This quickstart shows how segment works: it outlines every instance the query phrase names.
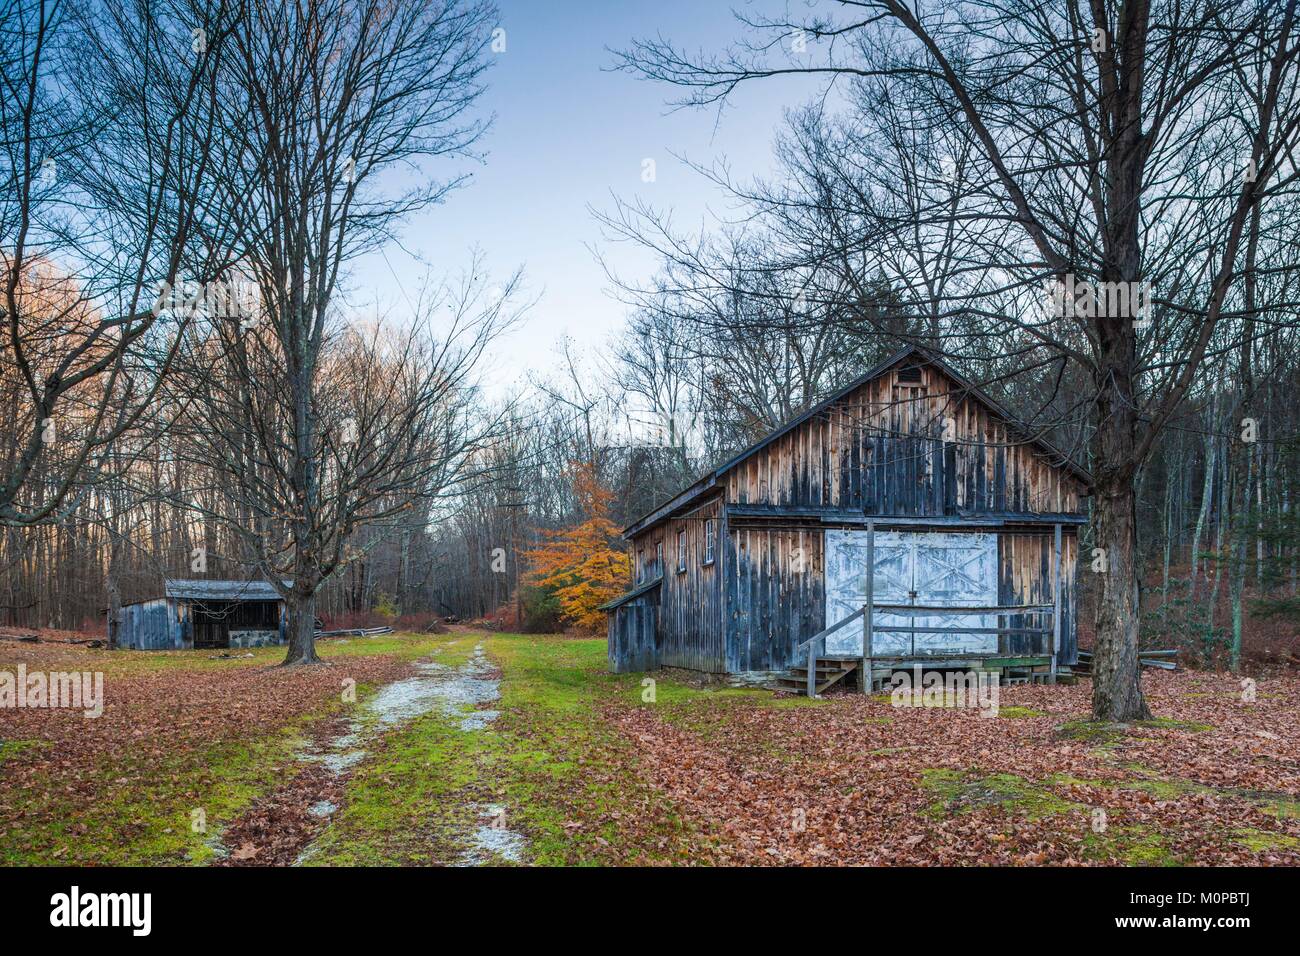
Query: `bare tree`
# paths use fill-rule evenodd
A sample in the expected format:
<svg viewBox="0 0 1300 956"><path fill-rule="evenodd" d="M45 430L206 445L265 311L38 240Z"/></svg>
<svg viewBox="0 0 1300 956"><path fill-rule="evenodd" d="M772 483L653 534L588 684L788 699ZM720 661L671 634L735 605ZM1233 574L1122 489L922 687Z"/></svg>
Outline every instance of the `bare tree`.
<svg viewBox="0 0 1300 956"><path fill-rule="evenodd" d="M312 0L286 6L272 0L242 0L220 74L221 190L242 229L231 250L260 293L257 332L245 340L234 333L248 326L248 317L222 326L221 344L239 377L222 418L238 430L226 438L244 453L237 466L241 497L254 513L228 517L262 529L282 521L286 540L259 545L258 563L284 593L290 612L291 638L286 663L314 663L315 595L342 559L348 535L380 492L409 493L454 453L426 458L442 402L458 402L469 370L507 301L458 313L474 330L436 339L399 351L392 408L356 408L359 447L370 448L381 432L389 447L360 456L345 452L327 428L338 419L326 398L339 384L326 381L330 362L348 375L340 358L337 296L342 270L356 256L385 242L399 218L439 201L464 179L436 180L423 173L422 164L431 158L468 155L486 124L471 113L480 92L494 9L475 0ZM391 175L403 167L416 169L413 188L394 193ZM374 351L361 372L377 373L379 353ZM421 356L428 364L419 374L407 365ZM461 436L447 435L452 450Z"/></svg>
<svg viewBox="0 0 1300 956"><path fill-rule="evenodd" d="M220 217L203 190L214 131L208 112L226 21L221 3L198 2L183 9L168 0L138 0L127 9L82 6L68 0L5 0L0 5L0 319L5 325L0 351L0 401L5 425L0 430L0 525L30 525L57 521L74 512L86 488L123 467L128 456L108 453L114 442L137 427L156 430L162 422L142 422L179 343L178 330L154 308L159 284L174 282L183 261L210 258L190 248L202 220Z"/></svg>
<svg viewBox="0 0 1300 956"><path fill-rule="evenodd" d="M213 323L210 337L196 342L175 382L177 403L192 400L180 427L185 437L181 459L197 466L220 493L200 499L201 486L182 489L197 511L231 531L238 546L237 562L256 569L281 589L291 607L289 664L317 662L314 647L315 598L324 584L382 539L377 530L402 524L412 511L443 495L473 474L473 455L498 435L500 416L483 416L474 375L488 345L512 318L510 287L500 296L486 294L481 278L429 296L418 314L391 329L381 322L366 330L336 319L327 323L316 359L318 372L306 400L314 427L311 459L302 460L295 428L297 387L285 351L269 321L248 327L237 320ZM301 483L304 472L311 477L306 497Z"/></svg>

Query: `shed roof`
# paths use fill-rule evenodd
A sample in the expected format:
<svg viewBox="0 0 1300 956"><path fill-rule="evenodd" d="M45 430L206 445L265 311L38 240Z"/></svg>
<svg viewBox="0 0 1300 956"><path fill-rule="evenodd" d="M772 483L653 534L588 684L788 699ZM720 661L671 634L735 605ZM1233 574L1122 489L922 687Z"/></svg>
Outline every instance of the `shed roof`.
<svg viewBox="0 0 1300 956"><path fill-rule="evenodd" d="M910 345L891 355L859 377L848 383L805 412L794 417L726 462L704 474L701 478L624 529L623 536L629 538L664 520L682 507L694 501L713 489L728 471L802 424L820 414L847 394L889 371L905 359L915 356L938 368L964 392L983 404L1013 429L1029 437L1033 433L985 392L927 349L916 345ZM1092 485L1092 476L1068 455L1040 436L1034 435L1026 441L1049 455L1053 465L1063 469L1087 486Z"/></svg>
<svg viewBox="0 0 1300 956"><path fill-rule="evenodd" d="M662 581L661 575L625 593L598 607L597 610L612 610L649 593L660 586Z"/></svg>
<svg viewBox="0 0 1300 956"><path fill-rule="evenodd" d="M272 583L266 581L165 579L164 584L165 597L195 600L281 600L281 596ZM285 586L291 585L292 581L284 581Z"/></svg>

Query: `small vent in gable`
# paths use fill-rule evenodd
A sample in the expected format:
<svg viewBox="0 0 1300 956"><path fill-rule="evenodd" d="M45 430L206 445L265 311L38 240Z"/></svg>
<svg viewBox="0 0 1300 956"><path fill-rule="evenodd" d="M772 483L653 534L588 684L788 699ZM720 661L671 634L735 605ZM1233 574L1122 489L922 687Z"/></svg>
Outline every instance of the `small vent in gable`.
<svg viewBox="0 0 1300 956"><path fill-rule="evenodd" d="M922 384L922 372L919 367L913 366L899 369L896 377L898 384L918 385Z"/></svg>

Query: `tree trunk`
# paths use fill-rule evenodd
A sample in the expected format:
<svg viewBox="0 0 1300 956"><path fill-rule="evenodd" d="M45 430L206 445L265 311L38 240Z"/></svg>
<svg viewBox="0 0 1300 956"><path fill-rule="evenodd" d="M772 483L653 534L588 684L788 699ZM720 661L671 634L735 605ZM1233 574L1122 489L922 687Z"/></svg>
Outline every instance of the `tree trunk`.
<svg viewBox="0 0 1300 956"><path fill-rule="evenodd" d="M1229 651L1229 666L1233 673L1239 672L1242 647L1242 602L1246 576L1247 532L1251 491L1254 477L1253 473L1255 447L1247 447L1243 449L1246 460L1246 475L1243 487L1241 513L1230 529L1229 540L1231 551L1231 574L1230 589L1232 624L1232 633Z"/></svg>
<svg viewBox="0 0 1300 956"><path fill-rule="evenodd" d="M1216 404L1211 404L1205 442L1205 474L1197 520L1193 536L1191 555L1191 569L1189 593L1189 601L1194 601L1197 586L1199 558L1202 537L1214 490L1214 475L1217 444L1213 433L1218 424L1217 419Z"/></svg>
<svg viewBox="0 0 1300 956"><path fill-rule="evenodd" d="M315 618L316 596L303 597L295 592L289 606L289 647L287 655L281 666L287 666L323 663L315 652Z"/></svg>
<svg viewBox="0 0 1300 956"><path fill-rule="evenodd" d="M1164 519L1163 566L1161 598L1161 605L1162 609L1167 604L1169 583L1172 545L1172 506L1174 478L1175 470L1166 465L1166 481L1164 490L1163 515Z"/></svg>
<svg viewBox="0 0 1300 956"><path fill-rule="evenodd" d="M1151 718L1141 690L1137 652L1140 608L1135 513L1135 495L1131 485L1120 481L1114 487L1100 488L1097 500L1098 544L1104 551L1106 564L1102 579L1102 592L1097 611L1093 674L1093 720L1120 722Z"/></svg>
<svg viewBox="0 0 1300 956"><path fill-rule="evenodd" d="M117 649L120 643L120 635L122 620L122 610L120 581L122 542L115 530L111 530L110 552L106 578L106 587L108 602L107 645L110 650ZM113 521L114 529L117 522Z"/></svg>

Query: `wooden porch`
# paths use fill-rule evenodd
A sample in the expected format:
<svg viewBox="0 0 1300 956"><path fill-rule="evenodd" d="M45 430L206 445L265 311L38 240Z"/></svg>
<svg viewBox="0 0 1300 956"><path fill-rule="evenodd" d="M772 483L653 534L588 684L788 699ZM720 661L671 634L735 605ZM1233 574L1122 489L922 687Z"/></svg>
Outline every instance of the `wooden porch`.
<svg viewBox="0 0 1300 956"><path fill-rule="evenodd" d="M873 593L875 572L865 574L864 603L857 609L796 646L794 657L798 662L777 679L780 686L813 698L851 677L862 693L873 693L898 670L958 670L996 673L1000 680L1056 682L1058 674L1057 658L1061 632L1061 524L1055 526L1052 604L973 604L953 605L877 603ZM934 644L935 635L972 636L996 636L996 648L984 653L956 652ZM860 654L830 653L826 639L860 623L861 631ZM979 618L979 624L937 627L932 623L918 623L917 618ZM866 567L874 570L875 522L867 521ZM876 635L891 635L885 651L876 653ZM917 647L917 635L927 638L922 647ZM900 652L899 643L908 645ZM895 623L901 617L907 624Z"/></svg>

